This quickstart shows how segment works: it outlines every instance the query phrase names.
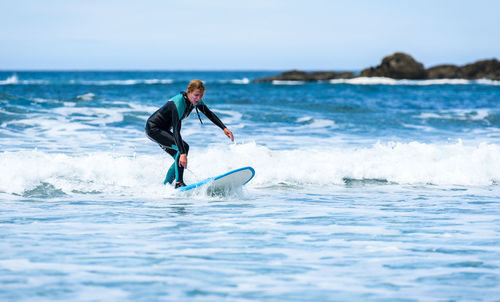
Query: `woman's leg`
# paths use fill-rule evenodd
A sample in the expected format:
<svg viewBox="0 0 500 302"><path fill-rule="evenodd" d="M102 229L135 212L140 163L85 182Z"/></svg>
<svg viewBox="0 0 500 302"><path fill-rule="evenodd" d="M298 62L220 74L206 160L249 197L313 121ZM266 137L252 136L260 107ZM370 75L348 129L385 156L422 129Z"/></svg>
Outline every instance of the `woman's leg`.
<svg viewBox="0 0 500 302"><path fill-rule="evenodd" d="M172 183L175 179L176 182L183 182L184 167L180 166L178 161L179 161L180 154L177 147L172 133L168 131L160 130L155 131L151 131L147 132L148 137L159 144L162 149L169 154L174 158L174 162L169 169L164 180L164 184L168 183ZM189 146L184 140L182 142L187 153L189 150Z"/></svg>

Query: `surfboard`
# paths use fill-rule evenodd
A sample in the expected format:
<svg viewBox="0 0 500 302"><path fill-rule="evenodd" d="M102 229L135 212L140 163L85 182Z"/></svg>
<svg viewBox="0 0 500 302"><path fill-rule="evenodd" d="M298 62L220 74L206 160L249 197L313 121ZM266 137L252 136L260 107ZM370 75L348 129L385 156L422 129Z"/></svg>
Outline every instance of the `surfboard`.
<svg viewBox="0 0 500 302"><path fill-rule="evenodd" d="M208 178L197 183L192 184L187 186L178 188L177 190L183 192L191 190L199 187L206 186L207 193L211 194L215 194L227 192L233 190L246 184L253 178L255 174L255 170L251 167L243 167L217 176Z"/></svg>

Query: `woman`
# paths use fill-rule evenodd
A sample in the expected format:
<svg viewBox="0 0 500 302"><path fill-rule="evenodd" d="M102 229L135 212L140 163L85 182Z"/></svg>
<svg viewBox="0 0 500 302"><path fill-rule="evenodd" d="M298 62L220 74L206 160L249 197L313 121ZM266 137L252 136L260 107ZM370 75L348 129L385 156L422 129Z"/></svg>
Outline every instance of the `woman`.
<svg viewBox="0 0 500 302"><path fill-rule="evenodd" d="M186 185L183 180L184 168L187 168L187 155L189 150L189 146L182 138L180 133L182 120L188 116L195 107L201 123L202 123L198 110L199 110L216 125L221 128L230 139L234 141L233 134L222 122L201 100L205 92L204 83L197 79L193 79L189 84L187 88L187 92L182 92L172 98L164 105L149 117L146 124L145 130L148 137L159 144L161 148L174 158L174 162L167 173L164 183L172 183L175 179L175 189Z"/></svg>

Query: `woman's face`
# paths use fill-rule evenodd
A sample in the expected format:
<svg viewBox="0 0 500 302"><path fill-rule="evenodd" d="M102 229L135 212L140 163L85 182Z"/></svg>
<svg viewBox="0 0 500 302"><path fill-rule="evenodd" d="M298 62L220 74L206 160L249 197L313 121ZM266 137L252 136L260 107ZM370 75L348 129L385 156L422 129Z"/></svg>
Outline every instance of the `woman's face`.
<svg viewBox="0 0 500 302"><path fill-rule="evenodd" d="M203 91L199 89L195 89L194 91L188 92L187 93L188 98L193 105L198 105L204 94L204 91Z"/></svg>

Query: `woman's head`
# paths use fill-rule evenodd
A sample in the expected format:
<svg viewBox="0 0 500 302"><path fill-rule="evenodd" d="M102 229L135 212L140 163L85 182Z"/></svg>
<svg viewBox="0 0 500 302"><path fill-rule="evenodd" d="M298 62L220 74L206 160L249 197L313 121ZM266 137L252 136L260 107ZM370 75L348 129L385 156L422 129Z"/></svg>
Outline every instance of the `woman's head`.
<svg viewBox="0 0 500 302"><path fill-rule="evenodd" d="M205 91L205 87L202 81L198 79L193 79L189 84L187 88L187 92L191 92L198 89L199 91L200 89L203 93Z"/></svg>
<svg viewBox="0 0 500 302"><path fill-rule="evenodd" d="M199 103L205 92L205 87L202 81L197 79L193 79L189 84L187 88L187 94L188 98L192 104L196 106Z"/></svg>

